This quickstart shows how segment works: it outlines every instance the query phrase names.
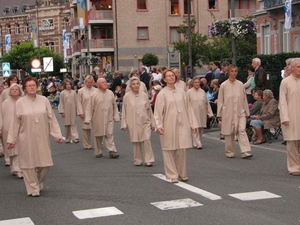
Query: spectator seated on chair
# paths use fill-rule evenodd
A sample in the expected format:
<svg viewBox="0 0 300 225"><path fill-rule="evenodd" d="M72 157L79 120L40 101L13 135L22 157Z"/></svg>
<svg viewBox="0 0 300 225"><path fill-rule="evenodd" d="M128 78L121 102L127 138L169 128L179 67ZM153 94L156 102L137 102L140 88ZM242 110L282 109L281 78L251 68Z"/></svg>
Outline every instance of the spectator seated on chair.
<svg viewBox="0 0 300 225"><path fill-rule="evenodd" d="M267 89L263 91L263 99L264 103L263 104L259 115L252 116L253 120L251 120L250 124L253 128L256 133L257 137L257 140L252 144L261 144L265 142L266 140L263 134L263 128L265 129L276 128L280 126L280 119L278 107L278 101L275 99L273 94L271 90Z"/></svg>

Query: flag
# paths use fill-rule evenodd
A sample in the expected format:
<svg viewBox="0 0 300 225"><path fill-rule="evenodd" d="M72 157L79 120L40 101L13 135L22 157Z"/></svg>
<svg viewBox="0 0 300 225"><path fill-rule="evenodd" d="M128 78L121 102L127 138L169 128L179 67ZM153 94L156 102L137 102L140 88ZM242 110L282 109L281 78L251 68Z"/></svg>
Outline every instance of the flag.
<svg viewBox="0 0 300 225"><path fill-rule="evenodd" d="M11 35L10 34L6 34L5 37L5 43L6 49L6 53L10 51L11 49Z"/></svg>
<svg viewBox="0 0 300 225"><path fill-rule="evenodd" d="M291 28L292 16L292 0L286 0L284 9L285 15L285 20L284 27L285 29L289 29Z"/></svg>

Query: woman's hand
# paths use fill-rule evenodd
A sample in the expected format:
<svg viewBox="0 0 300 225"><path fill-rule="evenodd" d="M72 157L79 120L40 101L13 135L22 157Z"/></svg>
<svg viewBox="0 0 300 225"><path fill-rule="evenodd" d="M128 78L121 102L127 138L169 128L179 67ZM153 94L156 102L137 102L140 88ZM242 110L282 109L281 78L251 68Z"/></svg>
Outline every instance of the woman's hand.
<svg viewBox="0 0 300 225"><path fill-rule="evenodd" d="M60 138L55 141L58 143L63 143L63 139L61 138Z"/></svg>
<svg viewBox="0 0 300 225"><path fill-rule="evenodd" d="M84 114L80 114L80 116L79 114L80 118L84 119Z"/></svg>
<svg viewBox="0 0 300 225"><path fill-rule="evenodd" d="M164 133L164 129L161 127L159 128L158 128L156 132L161 135L165 134Z"/></svg>
<svg viewBox="0 0 300 225"><path fill-rule="evenodd" d="M7 148L10 149L14 148L14 144L13 143L9 143L8 141L7 146Z"/></svg>
<svg viewBox="0 0 300 225"><path fill-rule="evenodd" d="M198 134L198 128L195 128L193 131L194 134Z"/></svg>
<svg viewBox="0 0 300 225"><path fill-rule="evenodd" d="M64 119L65 116L65 113L61 113L61 115Z"/></svg>
<svg viewBox="0 0 300 225"><path fill-rule="evenodd" d="M128 129L125 127L123 128L121 128L121 130L126 131Z"/></svg>

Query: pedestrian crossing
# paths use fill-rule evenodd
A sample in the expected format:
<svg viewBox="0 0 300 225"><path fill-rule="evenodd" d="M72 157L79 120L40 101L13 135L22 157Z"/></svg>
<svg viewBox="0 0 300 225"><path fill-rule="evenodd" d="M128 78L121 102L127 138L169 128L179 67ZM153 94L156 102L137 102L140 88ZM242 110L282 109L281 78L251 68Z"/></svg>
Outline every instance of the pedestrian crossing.
<svg viewBox="0 0 300 225"><path fill-rule="evenodd" d="M114 206L109 207L88 209L72 211L73 215L80 220L98 218L103 217L116 216L120 216L126 213L122 211ZM186 198L182 199L178 199L166 200L155 202L147 203L158 209L163 211L170 210L177 210L187 208L201 207L205 207L205 205L190 198ZM248 192L228 194L228 196L241 201L256 201L260 200L281 198L282 196L263 190L263 191ZM179 181L178 183L172 185L184 189L201 196L212 201L222 201L222 197L213 193L207 191L183 182ZM0 221L0 225L34 225L34 222L28 217L24 217L26 218L22 218L7 220ZM166 182L171 182L162 174L151 174L155 177Z"/></svg>

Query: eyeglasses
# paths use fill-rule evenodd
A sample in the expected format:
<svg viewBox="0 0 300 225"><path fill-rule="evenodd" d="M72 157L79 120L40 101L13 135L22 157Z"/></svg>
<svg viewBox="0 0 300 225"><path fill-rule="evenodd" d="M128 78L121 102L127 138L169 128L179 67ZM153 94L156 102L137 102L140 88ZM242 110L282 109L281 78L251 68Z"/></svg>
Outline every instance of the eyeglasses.
<svg viewBox="0 0 300 225"><path fill-rule="evenodd" d="M31 85L26 85L26 87L36 87L35 83L33 86L33 84Z"/></svg>

